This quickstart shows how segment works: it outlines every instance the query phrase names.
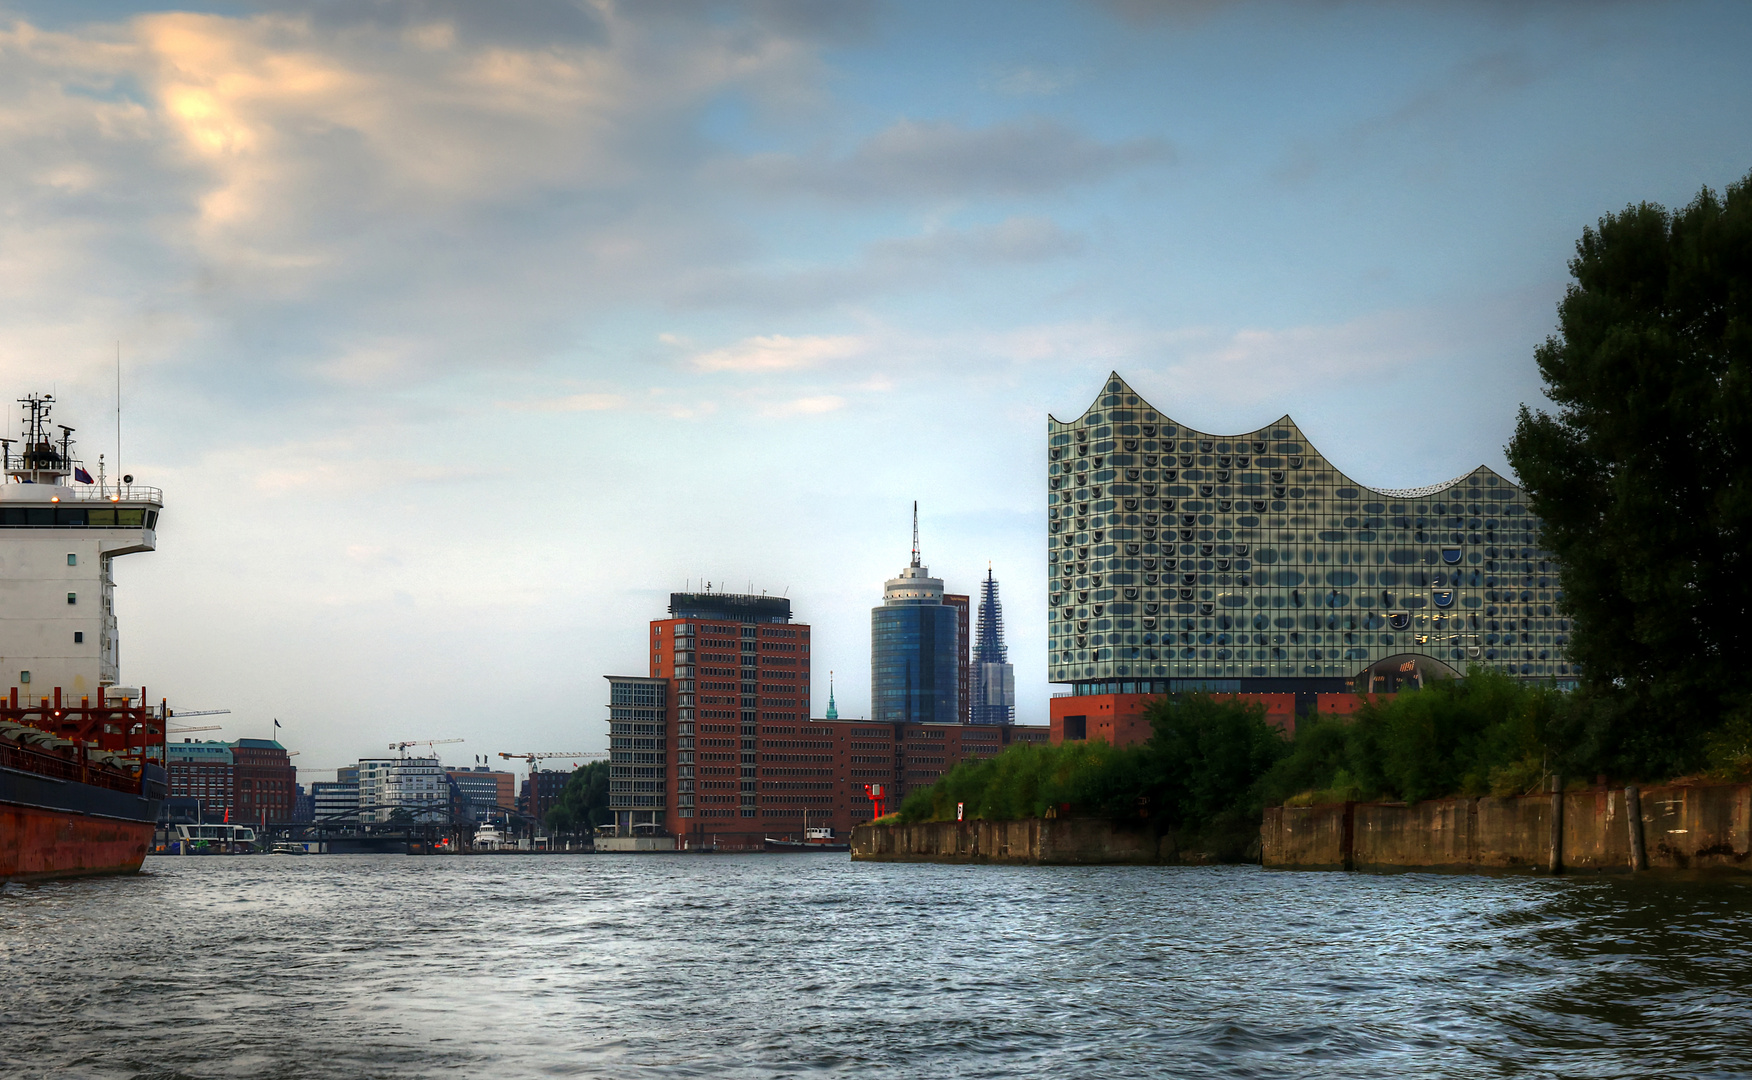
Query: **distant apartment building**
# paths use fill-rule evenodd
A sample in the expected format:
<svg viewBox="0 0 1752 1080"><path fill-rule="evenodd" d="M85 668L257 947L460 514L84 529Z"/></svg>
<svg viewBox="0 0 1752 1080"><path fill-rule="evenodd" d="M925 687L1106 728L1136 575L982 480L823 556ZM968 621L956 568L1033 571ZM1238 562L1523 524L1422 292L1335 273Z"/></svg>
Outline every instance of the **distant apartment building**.
<svg viewBox="0 0 1752 1080"><path fill-rule="evenodd" d="M337 769L337 780L333 782L319 781L311 784L314 821L327 824L355 823L358 819L359 797L358 768L354 766Z"/></svg>
<svg viewBox="0 0 1752 1080"><path fill-rule="evenodd" d="M239 739L232 743L236 811L238 820L259 824L292 821L296 798L296 771L285 748L275 740Z"/></svg>
<svg viewBox="0 0 1752 1080"><path fill-rule="evenodd" d="M378 814L386 805L386 791L389 775L398 760L394 758L360 758L356 764L358 792L358 818L362 821L380 821Z"/></svg>
<svg viewBox="0 0 1752 1080"><path fill-rule="evenodd" d="M199 799L201 817L207 820L230 820L242 823L283 822L293 820L297 796L296 771L284 747L274 740L242 739L231 742L185 740L180 743L167 743L167 768L170 797Z"/></svg>
<svg viewBox="0 0 1752 1080"><path fill-rule="evenodd" d="M573 775L572 771L549 770L543 769L532 774L524 780L521 791L520 805L525 812L539 824L544 821L547 813L558 801L567 784Z"/></svg>
<svg viewBox="0 0 1752 1080"><path fill-rule="evenodd" d="M380 822L401 821L425 822L449 820L451 815L451 786L441 762L436 758L402 758L395 761L384 779L375 819Z"/></svg>
<svg viewBox="0 0 1752 1080"><path fill-rule="evenodd" d="M487 766L476 766L467 768L451 768L446 770L447 777L454 790L459 809L459 819L480 822L503 819L515 804L516 779L512 773L494 770Z"/></svg>
<svg viewBox="0 0 1752 1080"><path fill-rule="evenodd" d="M233 783L233 753L228 742L185 739L181 743L169 742L166 748L169 795L174 798L192 798L198 800L200 817L213 821L227 820L235 805Z"/></svg>

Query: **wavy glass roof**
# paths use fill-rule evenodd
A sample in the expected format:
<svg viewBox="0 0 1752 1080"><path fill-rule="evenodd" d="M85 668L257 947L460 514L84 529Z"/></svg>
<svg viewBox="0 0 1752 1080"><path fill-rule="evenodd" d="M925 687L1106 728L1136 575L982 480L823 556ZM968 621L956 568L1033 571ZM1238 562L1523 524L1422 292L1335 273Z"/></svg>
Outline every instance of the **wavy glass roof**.
<svg viewBox="0 0 1752 1080"><path fill-rule="evenodd" d="M1528 677L1567 677L1567 622L1555 614L1556 576L1520 488L1486 467L1427 488L1379 489L1356 483L1319 453L1288 415L1253 432L1224 435L1192 429L1154 408L1114 373L1084 414L1067 422L1048 417L1049 679L1075 683L1140 679L1295 682L1335 690L1387 657L1422 656L1418 670L1460 670L1476 662Z"/></svg>

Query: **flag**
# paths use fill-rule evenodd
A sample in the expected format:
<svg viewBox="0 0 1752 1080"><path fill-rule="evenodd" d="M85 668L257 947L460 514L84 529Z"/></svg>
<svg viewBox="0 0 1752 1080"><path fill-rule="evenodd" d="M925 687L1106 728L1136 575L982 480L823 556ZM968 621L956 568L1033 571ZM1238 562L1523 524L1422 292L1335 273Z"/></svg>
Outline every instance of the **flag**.
<svg viewBox="0 0 1752 1080"><path fill-rule="evenodd" d="M74 477L79 483L90 484L94 483L92 476L82 467L76 466L74 472Z"/></svg>
<svg viewBox="0 0 1752 1080"><path fill-rule="evenodd" d="M276 717L273 722L275 728L278 729L282 726Z"/></svg>

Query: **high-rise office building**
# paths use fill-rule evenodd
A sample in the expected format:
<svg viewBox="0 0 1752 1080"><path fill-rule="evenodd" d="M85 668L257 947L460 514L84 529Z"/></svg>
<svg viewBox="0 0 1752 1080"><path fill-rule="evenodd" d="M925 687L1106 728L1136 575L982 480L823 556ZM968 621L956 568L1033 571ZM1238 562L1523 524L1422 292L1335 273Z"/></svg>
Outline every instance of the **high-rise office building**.
<svg viewBox="0 0 1752 1080"><path fill-rule="evenodd" d="M1053 700L1054 721L1090 722L1079 696L1142 696L1198 689L1261 698L1271 712L1345 711L1363 694L1455 675L1475 663L1519 677L1564 680L1574 676L1564 652L1569 626L1557 609L1557 575L1523 491L1485 466L1441 484L1406 490L1370 488L1347 477L1316 451L1288 416L1249 433L1225 436L1193 430L1162 414L1113 373L1085 414L1067 422L1048 417L1049 681L1070 684L1073 696Z"/></svg>
<svg viewBox="0 0 1752 1080"><path fill-rule="evenodd" d="M886 582L883 604L872 609L872 720L888 723L959 723L963 721L960 652L962 636L956 608L945 603L943 581L932 577L920 561L915 503L913 552L910 565Z"/></svg>
<svg viewBox="0 0 1752 1080"><path fill-rule="evenodd" d="M1014 724L1015 704L1014 668L1008 661L1004 639L1002 613L998 595L998 583L988 567L988 578L981 585L981 601L979 611L979 631L972 659L974 683L970 722L977 725Z"/></svg>
<svg viewBox="0 0 1752 1080"><path fill-rule="evenodd" d="M780 597L701 592L672 594L668 618L650 622L650 677L610 676L610 801L619 835L680 834L745 820L801 815L800 797L778 793L811 789L804 780L762 788L759 769L760 725L794 724L808 719L810 695L809 626L791 622L790 600Z"/></svg>
<svg viewBox="0 0 1752 1080"><path fill-rule="evenodd" d="M955 611L956 621L957 692L959 713L957 722L967 722L972 698L972 673L971 658L972 636L972 599L970 595L945 592L943 596L943 603Z"/></svg>

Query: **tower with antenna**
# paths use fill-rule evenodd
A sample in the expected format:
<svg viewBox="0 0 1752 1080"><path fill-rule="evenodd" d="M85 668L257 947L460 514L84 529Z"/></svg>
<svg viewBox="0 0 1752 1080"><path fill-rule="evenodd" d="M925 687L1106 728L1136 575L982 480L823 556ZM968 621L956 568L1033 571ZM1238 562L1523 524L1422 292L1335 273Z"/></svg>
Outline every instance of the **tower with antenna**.
<svg viewBox="0 0 1752 1080"><path fill-rule="evenodd" d="M1003 621L997 582L988 564L988 578L982 583L977 640L973 652L974 689L970 720L972 724L1006 725L1015 723L1015 698L1014 669L1007 659L1007 649L1004 643Z"/></svg>
<svg viewBox="0 0 1752 1080"><path fill-rule="evenodd" d="M921 562L916 502L914 503L912 560L898 576L886 582L882 604L872 609L871 719L884 723L959 723L963 718L957 609L946 600L943 580L932 577Z"/></svg>

